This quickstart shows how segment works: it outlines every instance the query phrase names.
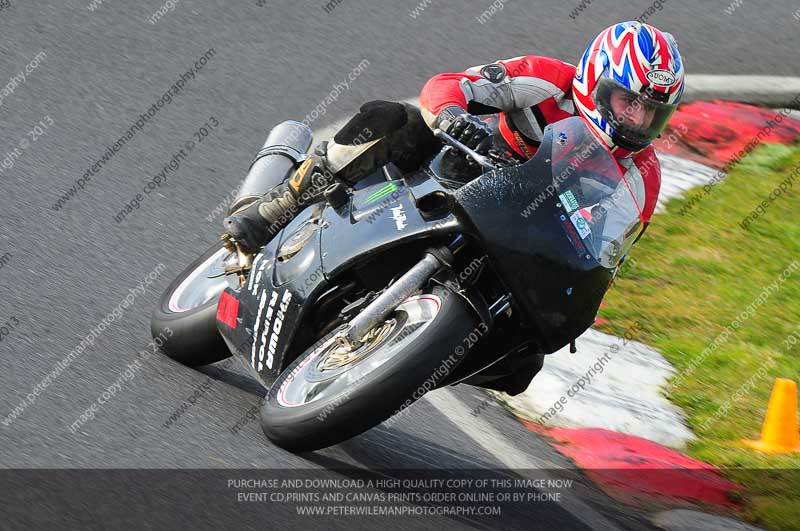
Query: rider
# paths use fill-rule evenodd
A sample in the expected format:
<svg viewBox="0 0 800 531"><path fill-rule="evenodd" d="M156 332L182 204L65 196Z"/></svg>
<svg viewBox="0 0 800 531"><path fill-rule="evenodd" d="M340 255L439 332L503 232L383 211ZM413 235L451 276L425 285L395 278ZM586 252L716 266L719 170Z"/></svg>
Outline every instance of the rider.
<svg viewBox="0 0 800 531"><path fill-rule="evenodd" d="M644 183L642 214L646 226L654 210L660 187L660 166L651 143L666 126L684 90L684 68L673 35L631 20L610 26L593 39L576 67L556 59L538 56L525 56L472 68L464 72L439 74L428 81L420 94L421 113L411 105L378 101L368 103L338 132L330 146L321 145L287 183L281 184L259 200L224 219L226 232L246 250L256 251L292 219L285 212L295 212L310 197L318 200L319 194L308 194L310 188L333 182L334 176L351 184L391 161L403 171L413 171L440 147L430 130L438 127L480 153L495 149L522 162L534 156L547 125L575 115L581 116L600 140L607 146L627 176L639 177ZM369 132L370 141L363 145L364 131Z"/></svg>

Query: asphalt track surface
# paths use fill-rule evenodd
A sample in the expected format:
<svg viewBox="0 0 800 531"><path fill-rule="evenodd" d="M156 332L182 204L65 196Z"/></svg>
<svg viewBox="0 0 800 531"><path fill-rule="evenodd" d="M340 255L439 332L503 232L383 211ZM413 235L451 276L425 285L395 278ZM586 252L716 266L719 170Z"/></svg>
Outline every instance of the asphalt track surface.
<svg viewBox="0 0 800 531"><path fill-rule="evenodd" d="M91 13L85 0L11 2L0 11L0 89L41 51L47 54L0 105L0 154L14 153L0 175L0 325L11 320L13 328L0 342L0 416L4 419L51 370L161 262L164 271L107 330L8 425L0 425L0 466L7 468L178 468L286 469L563 468L570 464L492 402L473 415L485 397L475 389L457 388L419 404L397 424L377 428L344 444L311 455L295 456L268 444L255 421L235 433L230 428L257 403L264 390L237 368L187 369L159 355L149 358L92 419L73 433L69 428L149 343L149 312L171 279L217 238L221 217L207 218L239 181L271 126L284 119L307 117L355 67L360 72L312 124L319 129L354 112L364 100L413 98L430 75L531 52L574 62L593 33L614 21L635 18L653 3L595 0L573 21L574 2L507 0L500 11L482 25L476 19L490 2L432 0L415 20L410 15L417 1L342 0L328 14L320 2L273 1L219 2L183 0L154 25L147 21L163 1L134 3L106 0ZM764 4L746 0L732 16L722 13L728 2L667 0L649 22L674 32L691 73L797 75L796 54L800 22L791 16L797 5L784 0ZM577 529L600 513L622 528L642 528L645 523L587 486L576 490L577 508L545 503L536 512L536 528ZM52 209L59 197L210 48L214 54L192 80L60 210ZM154 193L145 195L140 207L118 224L113 218L212 117L218 124ZM211 388L169 428L163 423L197 389ZM255 517L244 526L293 527L290 513L274 513L270 523ZM131 482L122 495L134 501L152 490L152 485ZM189 505L195 485L186 481L174 504ZM429 521L430 527L484 526L464 520ZM235 518L242 507L225 504L217 511ZM503 527L531 528L531 520L519 518ZM348 528L367 527L367 520L353 520Z"/></svg>

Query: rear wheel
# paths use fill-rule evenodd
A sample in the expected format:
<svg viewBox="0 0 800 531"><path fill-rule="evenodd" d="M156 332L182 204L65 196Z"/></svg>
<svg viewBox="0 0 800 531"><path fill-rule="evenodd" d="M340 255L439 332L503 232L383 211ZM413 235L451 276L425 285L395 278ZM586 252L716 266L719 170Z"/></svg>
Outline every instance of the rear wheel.
<svg viewBox="0 0 800 531"><path fill-rule="evenodd" d="M294 451L308 451L326 447L348 439L378 424L409 405L445 379L467 353L467 338L477 325L477 317L462 298L443 288L435 287L428 293L412 297L403 302L386 320L367 335L362 346L350 352L345 351L335 340L336 331L330 333L298 357L279 377L271 387L261 411L262 428L269 439L281 447Z"/></svg>
<svg viewBox="0 0 800 531"><path fill-rule="evenodd" d="M211 248L182 272L165 291L151 319L151 332L155 338L167 327L174 332L164 343L161 349L170 357L183 364L190 366L197 366L209 364L228 358L231 354L217 329L216 322L217 303L223 290L230 285L232 277L223 275L222 263L228 252L219 244Z"/></svg>

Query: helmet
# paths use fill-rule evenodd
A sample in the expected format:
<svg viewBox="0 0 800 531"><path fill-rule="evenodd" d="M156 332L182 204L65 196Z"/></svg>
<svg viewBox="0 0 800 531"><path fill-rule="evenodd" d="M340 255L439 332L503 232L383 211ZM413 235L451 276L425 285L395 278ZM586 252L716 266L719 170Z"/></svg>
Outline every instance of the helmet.
<svg viewBox="0 0 800 531"><path fill-rule="evenodd" d="M633 21L628 21L611 26L600 33L589 45L577 67L573 83L573 99L578 112L605 142L616 157L626 157L647 147L663 130L677 107L684 89L684 67L673 36L648 25Z"/></svg>

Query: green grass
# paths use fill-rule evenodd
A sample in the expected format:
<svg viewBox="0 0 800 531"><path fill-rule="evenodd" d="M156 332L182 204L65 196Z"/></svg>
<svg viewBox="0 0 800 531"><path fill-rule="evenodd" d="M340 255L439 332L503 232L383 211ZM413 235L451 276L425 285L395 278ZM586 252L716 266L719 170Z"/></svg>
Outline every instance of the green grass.
<svg viewBox="0 0 800 531"><path fill-rule="evenodd" d="M767 456L741 445L741 438L757 439L775 377L800 379L800 342L787 351L784 341L792 332L800 332L800 269L795 270L763 304L756 303L756 314L748 318L692 371L685 370L769 285L776 281L794 260L800 260L800 179L795 181L793 193L781 195L746 231L738 224L800 163L800 146L766 145L743 160L713 192L684 216L678 214L685 200L672 200L667 206L667 213L656 215L645 236L630 254L635 262L627 267L606 298L608 303L600 315L610 321L604 331L621 334L638 320L646 319L650 327L640 340L659 349L678 371L667 397L683 409L698 440L689 446L688 454L723 468L728 477L747 486L745 517L758 524L774 530L800 529L800 454ZM732 397L748 380L753 388L738 400ZM714 415L727 400L731 402L726 414ZM762 377L754 376L763 365Z"/></svg>

